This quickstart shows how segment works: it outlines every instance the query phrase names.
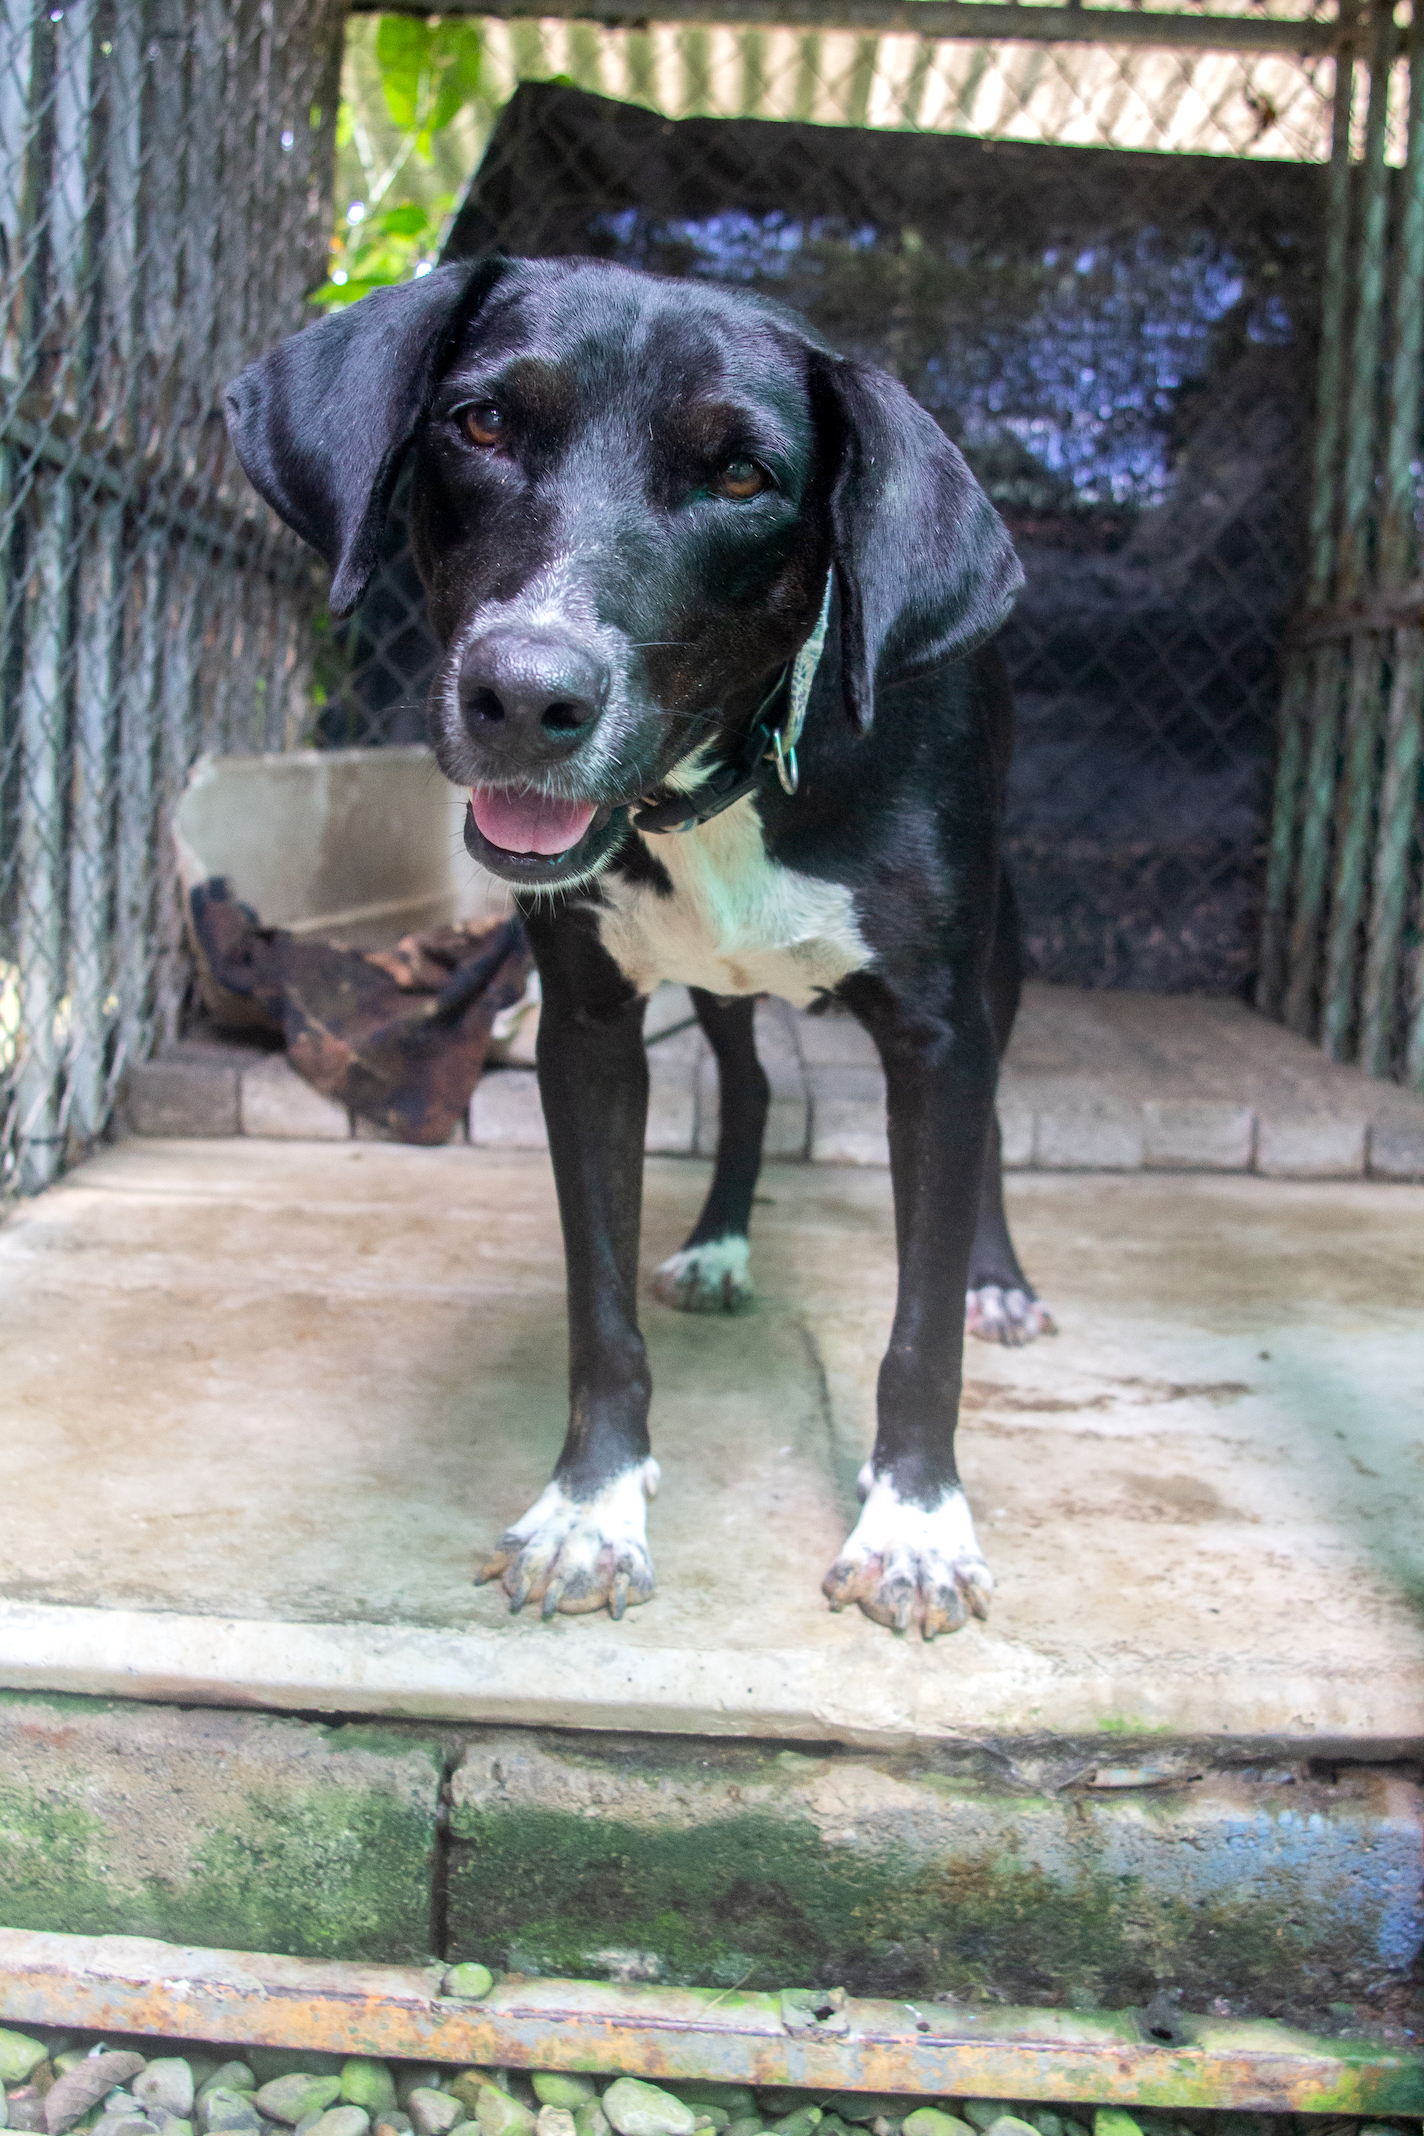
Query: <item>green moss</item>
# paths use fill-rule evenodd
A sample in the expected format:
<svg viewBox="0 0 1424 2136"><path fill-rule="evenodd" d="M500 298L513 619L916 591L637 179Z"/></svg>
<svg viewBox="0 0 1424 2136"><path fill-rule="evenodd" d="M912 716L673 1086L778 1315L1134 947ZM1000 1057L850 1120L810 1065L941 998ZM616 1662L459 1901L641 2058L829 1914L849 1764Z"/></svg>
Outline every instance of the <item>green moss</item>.
<svg viewBox="0 0 1424 2136"><path fill-rule="evenodd" d="M672 1983L766 1989L840 1982L857 1992L899 1996L991 1989L1017 2003L1058 2002L1098 1994L1115 2004L1147 2001L1166 1977L1191 2001L1221 1995L1270 1997L1284 1985L1297 1992L1313 1963L1349 1965L1338 1918L1331 1923L1328 1954L1299 1918L1299 1892L1287 1883L1276 1896L1257 1889L1210 1904L1193 1903L1135 1876L1107 1874L1067 1855L1061 1877L1024 1858L1008 1819L991 1849L926 1861L899 1852L829 1844L809 1820L751 1814L679 1829L649 1828L524 1807L463 1812L449 1868L451 1955L538 1973L599 1977L633 1969Z"/></svg>
<svg viewBox="0 0 1424 2136"><path fill-rule="evenodd" d="M411 1804L386 1791L329 1788L300 1793L248 1794L239 1817L200 1838L189 1856L176 1855L167 1874L128 1875L114 1865L112 1837L100 1817L74 1802L47 1800L36 1791L0 1788L0 1918L10 1927L92 1935L151 1935L179 1943L391 1962L423 1961L430 1951L430 1886L435 1837L434 1802Z"/></svg>
<svg viewBox="0 0 1424 2136"><path fill-rule="evenodd" d="M430 1955L430 1870L434 1840L433 1805L410 1805L385 1792L329 1789L301 1795L249 1796L244 1822L211 1834L194 1853L187 1883L168 1903L168 1918L179 1926L179 1940L200 1944L234 1943L240 1948L387 1962L420 1962Z"/></svg>
<svg viewBox="0 0 1424 2136"><path fill-rule="evenodd" d="M315 1730L330 1749L340 1753L363 1752L387 1759L406 1759L413 1753L427 1760L437 1778L443 1771L445 1759L442 1744L408 1726L376 1722L323 1725Z"/></svg>
<svg viewBox="0 0 1424 2136"><path fill-rule="evenodd" d="M57 1930L79 1934L148 1933L147 1929L128 1929L105 1868L105 1829L99 1817L72 1803L48 1799L21 1789L0 1787L0 1916L10 1928L34 1930Z"/></svg>

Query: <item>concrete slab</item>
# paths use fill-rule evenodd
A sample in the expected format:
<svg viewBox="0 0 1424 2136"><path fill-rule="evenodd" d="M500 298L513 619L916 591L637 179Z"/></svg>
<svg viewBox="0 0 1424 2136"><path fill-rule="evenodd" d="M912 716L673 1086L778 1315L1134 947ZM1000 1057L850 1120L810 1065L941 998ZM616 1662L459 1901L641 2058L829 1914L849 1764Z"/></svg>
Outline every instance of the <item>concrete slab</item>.
<svg viewBox="0 0 1424 2136"><path fill-rule="evenodd" d="M888 1179L873 1169L769 1167L757 1216L758 1311L725 1323L646 1308L664 1486L650 1522L660 1590L627 1619L510 1620L498 1591L469 1586L471 1565L542 1486L562 1433L565 1342L561 1251L547 1160L541 1153L365 1144L134 1140L95 1159L0 1229L0 1684L288 1708L865 1742L1146 1736L1382 1754L1424 1740L1424 1552L1413 1516L1424 1441L1419 1305L1424 1193L1413 1187L1142 1175L1020 1175L1011 1194L1018 1239L1065 1332L1021 1354L970 1348L962 1466L1000 1589L990 1623L926 1648L824 1607L818 1579L850 1524L894 1287ZM649 1163L644 1259L650 1269L685 1233L707 1177L703 1162L662 1158Z"/></svg>

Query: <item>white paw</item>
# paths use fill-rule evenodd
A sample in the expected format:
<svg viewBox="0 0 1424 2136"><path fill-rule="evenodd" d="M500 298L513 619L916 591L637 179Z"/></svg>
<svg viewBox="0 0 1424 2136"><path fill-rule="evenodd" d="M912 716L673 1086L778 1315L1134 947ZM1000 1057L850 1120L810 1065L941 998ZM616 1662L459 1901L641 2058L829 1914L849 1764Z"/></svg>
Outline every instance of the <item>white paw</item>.
<svg viewBox="0 0 1424 2136"><path fill-rule="evenodd" d="M966 1292L966 1331L982 1340L1009 1346L1023 1346L1041 1335L1054 1335L1057 1331L1052 1315L1043 1303L1018 1287L1006 1288L990 1284Z"/></svg>
<svg viewBox="0 0 1424 2136"><path fill-rule="evenodd" d="M613 1618L621 1618L627 1605L648 1601L655 1585L645 1534L645 1500L655 1495L661 1477L658 1463L652 1458L623 1472L588 1499L572 1499L558 1480L551 1482L528 1512L501 1537L494 1557L477 1573L477 1584L499 1578L515 1613L530 1599L539 1601L546 1620L558 1611L581 1614L607 1605Z"/></svg>
<svg viewBox="0 0 1424 2136"><path fill-rule="evenodd" d="M736 1312L750 1303L753 1295L749 1272L749 1247L746 1237L734 1234L680 1251L661 1264L653 1273L652 1288L659 1301L681 1311L703 1313Z"/></svg>
<svg viewBox="0 0 1424 2136"><path fill-rule="evenodd" d="M947 1489L933 1509L902 1500L890 1479L873 1477L868 1464L859 1481L865 1504L859 1521L823 1582L823 1590L837 1612L853 1600L876 1621L903 1632L918 1622L927 1641L941 1632L958 1630L971 1616L986 1617L994 1582L978 1547L966 1498L957 1486Z"/></svg>

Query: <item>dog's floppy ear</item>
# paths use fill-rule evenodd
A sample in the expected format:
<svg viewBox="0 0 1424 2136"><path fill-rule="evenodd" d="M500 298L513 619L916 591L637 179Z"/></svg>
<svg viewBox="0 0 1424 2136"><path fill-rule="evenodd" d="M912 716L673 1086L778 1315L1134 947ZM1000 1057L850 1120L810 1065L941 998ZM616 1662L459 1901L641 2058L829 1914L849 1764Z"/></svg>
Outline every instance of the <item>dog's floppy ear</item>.
<svg viewBox="0 0 1424 2136"><path fill-rule="evenodd" d="M830 497L832 564L839 600L842 675L848 713L859 732L871 724L877 680L886 684L969 653L1004 622L1024 577L1005 527L959 452L931 417L893 377L869 365L812 351L812 392L834 467Z"/></svg>
<svg viewBox="0 0 1424 2136"><path fill-rule="evenodd" d="M499 280L507 263L495 260L438 269L411 282L373 291L355 304L296 334L244 370L225 392L228 428L240 462L256 490L288 524L319 552L334 572L329 605L337 618L350 614L362 597L376 564L379 538L401 463L459 332Z"/></svg>

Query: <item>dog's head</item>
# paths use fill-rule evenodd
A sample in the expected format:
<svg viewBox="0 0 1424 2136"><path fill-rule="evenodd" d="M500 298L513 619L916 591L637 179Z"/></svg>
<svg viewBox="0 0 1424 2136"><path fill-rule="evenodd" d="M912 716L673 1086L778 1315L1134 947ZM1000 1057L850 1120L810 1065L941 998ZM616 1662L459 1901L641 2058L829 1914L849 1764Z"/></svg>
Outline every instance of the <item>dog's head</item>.
<svg viewBox="0 0 1424 2136"><path fill-rule="evenodd" d="M1004 529L954 446L888 374L832 354L796 316L748 295L653 277L595 261L497 261L443 269L372 296L296 336L246 370L228 391L228 421L241 462L259 492L333 567L332 611L349 614L367 587L396 476L413 448L412 539L443 652L430 706L436 753L449 778L470 788L479 857L512 883L551 887L591 875L622 837L618 811L750 721L768 686L813 630L832 573L833 673L854 726L868 728L878 688L965 654L1002 623L1022 578Z"/></svg>

